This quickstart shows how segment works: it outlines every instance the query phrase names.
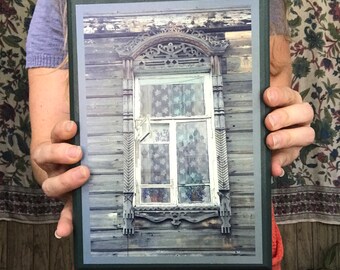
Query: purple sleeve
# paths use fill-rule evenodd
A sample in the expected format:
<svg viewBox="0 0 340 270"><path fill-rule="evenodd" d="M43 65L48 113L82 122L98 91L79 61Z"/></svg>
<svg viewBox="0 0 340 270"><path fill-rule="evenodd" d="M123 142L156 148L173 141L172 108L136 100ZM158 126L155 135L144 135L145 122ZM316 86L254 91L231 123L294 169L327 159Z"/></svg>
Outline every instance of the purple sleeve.
<svg viewBox="0 0 340 270"><path fill-rule="evenodd" d="M62 0L38 0L30 26L26 46L27 57L26 58L26 68L37 67L56 67L60 65L64 59L67 53L64 47L64 38L60 4ZM287 29L285 19L284 0L270 0L270 20L271 32L272 34L285 35L287 34Z"/></svg>
<svg viewBox="0 0 340 270"><path fill-rule="evenodd" d="M37 67L56 67L60 65L66 56L66 52L64 48L64 39L61 10L61 0L38 0L36 6L30 26L27 39L26 48L27 55L26 60L26 68Z"/></svg>
<svg viewBox="0 0 340 270"><path fill-rule="evenodd" d="M270 30L272 35L289 35L288 30L286 16L286 12L284 0L270 0Z"/></svg>

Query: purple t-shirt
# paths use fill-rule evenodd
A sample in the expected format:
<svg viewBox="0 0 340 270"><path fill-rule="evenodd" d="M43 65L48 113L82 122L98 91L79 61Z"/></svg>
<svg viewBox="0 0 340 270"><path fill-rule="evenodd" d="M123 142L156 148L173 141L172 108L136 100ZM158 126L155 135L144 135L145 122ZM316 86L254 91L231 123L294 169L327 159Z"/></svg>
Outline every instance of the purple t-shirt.
<svg viewBox="0 0 340 270"><path fill-rule="evenodd" d="M26 45L26 68L35 67L56 67L61 64L66 55L66 52L64 48L64 36L62 20L62 14L60 2L66 0L38 0L35 9L29 30Z"/></svg>
<svg viewBox="0 0 340 270"><path fill-rule="evenodd" d="M67 0L38 0L30 26L26 46L26 51L27 55L26 60L26 68L37 67L56 67L60 65L68 52L65 50L64 35L62 17L62 2ZM279 35L286 34L284 0L270 0L270 20L271 28L274 29L274 33Z"/></svg>

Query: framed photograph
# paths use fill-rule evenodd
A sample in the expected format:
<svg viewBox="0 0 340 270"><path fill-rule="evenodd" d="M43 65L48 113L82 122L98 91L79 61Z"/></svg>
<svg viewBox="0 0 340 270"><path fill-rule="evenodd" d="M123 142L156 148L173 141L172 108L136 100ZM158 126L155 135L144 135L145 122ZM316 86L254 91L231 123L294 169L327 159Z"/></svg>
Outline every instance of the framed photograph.
<svg viewBox="0 0 340 270"><path fill-rule="evenodd" d="M257 0L68 0L70 80L72 117L79 125L79 132L74 141L82 147L84 154L81 163L89 167L91 174L89 182L76 192L74 198L75 246L75 269L271 269L271 217L269 153L264 144L266 132L263 122L267 110L262 102L262 92L269 86L269 1Z"/></svg>

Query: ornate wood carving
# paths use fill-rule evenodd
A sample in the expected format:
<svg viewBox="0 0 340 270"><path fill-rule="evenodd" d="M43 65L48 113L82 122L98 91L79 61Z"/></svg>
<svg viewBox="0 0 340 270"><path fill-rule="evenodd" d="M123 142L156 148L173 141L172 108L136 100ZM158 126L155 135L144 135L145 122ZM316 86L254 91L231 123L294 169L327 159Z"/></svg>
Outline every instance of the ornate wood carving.
<svg viewBox="0 0 340 270"><path fill-rule="evenodd" d="M218 56L211 57L212 69L213 85L214 107L215 125L216 147L217 152L218 172L218 182L219 190L229 190L229 177L228 168L227 147L226 136L225 117L223 97L223 82L221 73L220 60Z"/></svg>
<svg viewBox="0 0 340 270"><path fill-rule="evenodd" d="M123 60L124 77L123 78L123 113L124 155L124 179L124 185L123 220L123 234L134 234L133 222L134 216L132 204L133 203L134 185L134 140L133 117L133 81L132 60Z"/></svg>
<svg viewBox="0 0 340 270"><path fill-rule="evenodd" d="M230 202L230 193L228 164L226 136L225 117L223 97L223 83L221 71L221 65L219 57L215 55L211 57L213 82L214 109L215 123L216 152L217 156L218 183L220 200L220 216L222 221L221 228L221 234L230 233L230 227L231 229L230 220L231 213Z"/></svg>
<svg viewBox="0 0 340 270"><path fill-rule="evenodd" d="M163 207L149 208L135 207L135 217L143 218L155 223L160 223L170 219L172 225L179 226L182 222L184 220L191 223L199 223L207 219L219 216L218 207L199 207L201 208L195 207Z"/></svg>
<svg viewBox="0 0 340 270"><path fill-rule="evenodd" d="M131 235L134 234L134 229L133 222L135 217L134 212L133 205L133 201L134 193L129 193L125 192L124 194L123 209L123 234L127 235Z"/></svg>
<svg viewBox="0 0 340 270"><path fill-rule="evenodd" d="M209 73L211 68L209 57L198 47L191 44L172 41L168 41L165 43L161 43L147 49L134 60L134 70L136 74L158 73L169 72L169 70L176 74L185 73L189 70L193 70L196 72Z"/></svg>
<svg viewBox="0 0 340 270"><path fill-rule="evenodd" d="M167 28L157 32L151 31L135 38L130 42L122 47L116 48L123 61L124 76L123 89L124 114L123 118L124 146L124 202L123 217L124 221L123 234L134 234L133 221L135 217L143 218L156 223L170 220L172 225L179 226L183 220L193 223L197 223L207 219L220 216L222 222L221 233L230 233L230 216L231 212L230 204L228 170L225 119L223 99L223 86L220 63L220 58L230 43L224 39L220 39L204 32L177 26L170 23ZM212 82L217 156L218 166L218 182L220 201L220 206L204 207L132 207L134 192L134 159L133 110L133 77L136 72L158 72L160 68L175 72L182 70L187 73L198 72L211 72Z"/></svg>
<svg viewBox="0 0 340 270"><path fill-rule="evenodd" d="M220 200L220 212L219 210L221 221L222 221L221 228L221 233L224 234L229 234L231 231L231 226L230 222L231 216L230 195L230 192L225 190L223 190L219 192Z"/></svg>
<svg viewBox="0 0 340 270"><path fill-rule="evenodd" d="M184 43L194 45L198 47L204 54L208 56L215 55L223 55L226 49L229 45L228 41L224 39L220 39L215 35L205 33L204 31L178 26L173 23L169 23L167 27L161 30L155 31L149 31L143 34L138 36L128 43L121 47L116 47L117 51L122 58L126 58L135 59L150 47L153 47L163 43L172 42Z"/></svg>

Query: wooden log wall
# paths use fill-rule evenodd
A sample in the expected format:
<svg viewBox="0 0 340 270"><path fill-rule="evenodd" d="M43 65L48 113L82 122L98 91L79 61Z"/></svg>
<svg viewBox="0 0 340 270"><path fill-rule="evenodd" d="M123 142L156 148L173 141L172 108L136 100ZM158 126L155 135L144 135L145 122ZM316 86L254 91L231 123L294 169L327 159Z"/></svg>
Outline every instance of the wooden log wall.
<svg viewBox="0 0 340 270"><path fill-rule="evenodd" d="M72 237L59 240L54 237L55 224L37 225L23 224L14 222L0 221L0 270L71 270L73 266L73 244ZM322 267L323 256L325 251L334 244L340 242L340 225L328 225L320 223L297 223L299 224L283 225L279 225L282 235L285 248L285 254L282 266L282 270L316 270ZM331 269L340 270L340 253L337 253Z"/></svg>
<svg viewBox="0 0 340 270"><path fill-rule="evenodd" d="M163 224L153 224L149 221L135 219L136 234L129 238L129 250L136 255L149 250L159 251L161 254L177 252L178 243L182 241L182 246L190 246L194 249L217 249L221 247L224 252L228 251L233 252L241 250L244 255L254 253L254 195L252 135L252 122L251 37L249 31L227 33L227 38L231 44L222 60L223 77L229 163L233 235L230 239L221 235L219 218L211 219L198 225L190 226L184 221L179 228L175 228L167 222ZM121 230L123 203L123 152L122 113L123 109L122 88L123 67L113 47L126 42L126 38L116 37L97 37L93 34L90 39L85 39L86 69L86 90L88 141L88 161L93 175L90 181L90 219L92 252L125 253L127 241ZM189 230L195 230L194 238L190 236Z"/></svg>

